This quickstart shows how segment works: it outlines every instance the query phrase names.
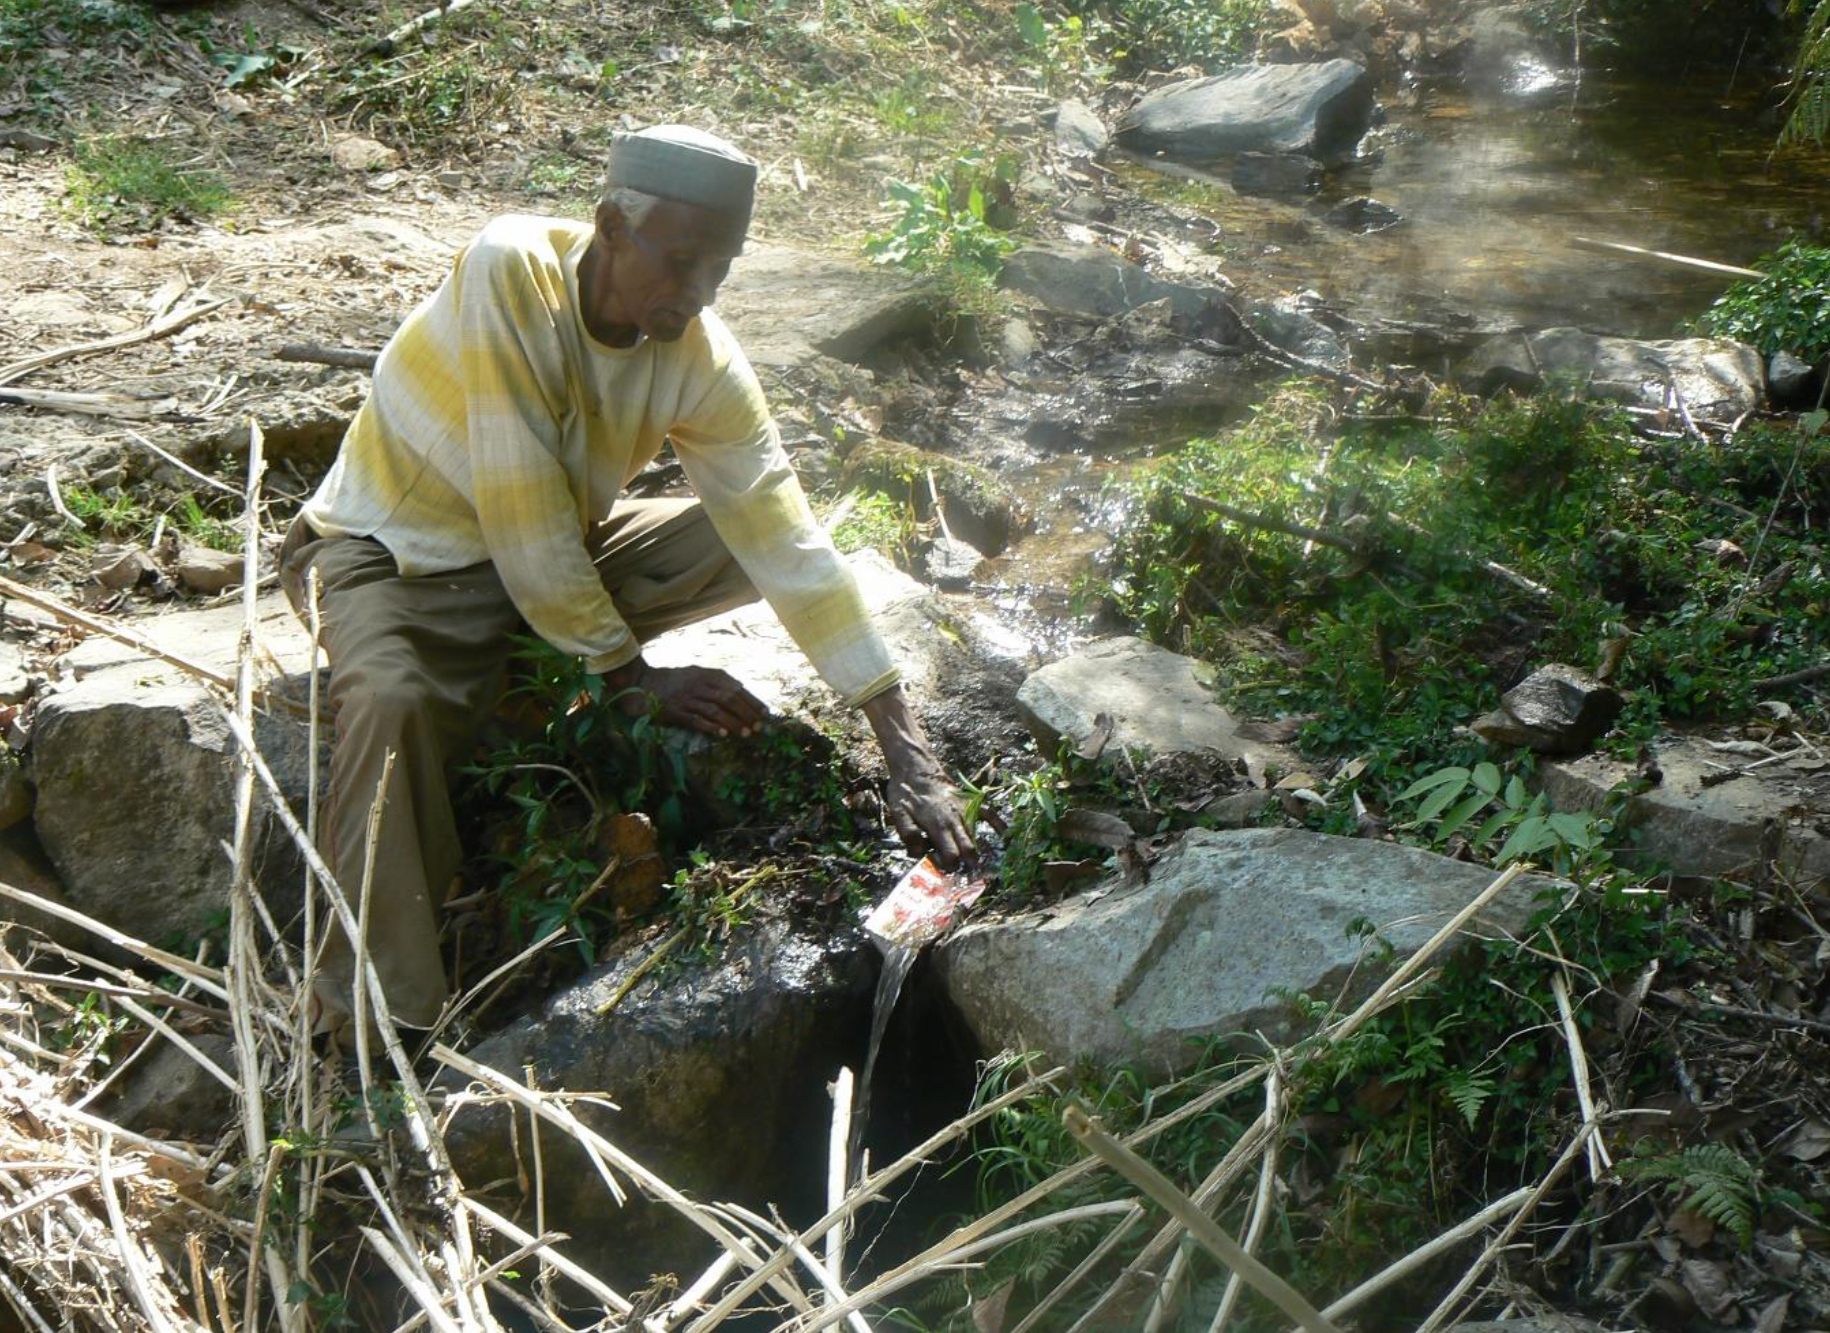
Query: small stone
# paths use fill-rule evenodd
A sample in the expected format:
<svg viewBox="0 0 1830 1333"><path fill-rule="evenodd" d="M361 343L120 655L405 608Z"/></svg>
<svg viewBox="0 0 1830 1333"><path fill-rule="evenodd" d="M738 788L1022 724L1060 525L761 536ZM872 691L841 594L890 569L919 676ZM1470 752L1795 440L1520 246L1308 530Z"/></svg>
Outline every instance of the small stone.
<svg viewBox="0 0 1830 1333"><path fill-rule="evenodd" d="M1323 215L1323 220L1330 225L1359 234L1372 234L1390 229L1404 220L1396 209L1369 197L1354 197L1337 204Z"/></svg>
<svg viewBox="0 0 1830 1333"><path fill-rule="evenodd" d="M1777 401L1786 403L1798 400L1810 389L1814 376L1813 367L1787 351L1779 351L1770 358L1767 367L1767 381L1770 394Z"/></svg>
<svg viewBox="0 0 1830 1333"><path fill-rule="evenodd" d="M240 554L225 552L201 546L187 545L180 552L176 567L176 573L181 583L189 590L203 594L215 594L243 581L243 558Z"/></svg>
<svg viewBox="0 0 1830 1333"><path fill-rule="evenodd" d="M1005 321L1000 332L1000 351L1004 365L1021 366L1030 360L1040 349L1040 343L1033 330L1027 322L1018 318L1012 318Z"/></svg>
<svg viewBox="0 0 1830 1333"><path fill-rule="evenodd" d="M339 168L350 171L380 171L398 168L401 163L400 154L395 150L371 138L351 135L337 140L332 146L330 154L332 162Z"/></svg>
<svg viewBox="0 0 1830 1333"><path fill-rule="evenodd" d="M979 551L967 543L950 537L943 537L933 540L924 556L923 571L927 581L943 589L958 591L969 587L983 558Z"/></svg>
<svg viewBox="0 0 1830 1333"><path fill-rule="evenodd" d="M1544 754L1578 755L1587 751L1595 740L1611 726L1624 704L1620 694L1576 669L1559 663L1542 667L1503 696L1500 708L1470 724L1473 730L1491 743L1526 747Z"/></svg>
<svg viewBox="0 0 1830 1333"><path fill-rule="evenodd" d="M1057 148L1066 155L1076 157L1096 157L1109 143L1109 133L1101 120L1088 106L1078 100L1070 99L1061 103L1056 113L1054 135Z"/></svg>
<svg viewBox="0 0 1830 1333"><path fill-rule="evenodd" d="M97 562L96 577L103 586L114 591L130 590L157 578L159 571L149 552L135 548L117 556L105 557Z"/></svg>
<svg viewBox="0 0 1830 1333"><path fill-rule="evenodd" d="M455 170L446 170L438 173L436 177L437 183L444 188L453 189L463 188L465 181L465 177L463 173Z"/></svg>
<svg viewBox="0 0 1830 1333"><path fill-rule="evenodd" d="M1262 790L1249 790L1218 797L1201 809L1200 816L1215 820L1215 827L1219 829L1240 829L1256 826L1275 799L1271 792Z"/></svg>
<svg viewBox="0 0 1830 1333"><path fill-rule="evenodd" d="M1731 540L1720 538L1707 538L1696 543L1697 549L1716 560L1718 564L1731 567L1739 567L1747 565L1749 557L1743 548Z"/></svg>

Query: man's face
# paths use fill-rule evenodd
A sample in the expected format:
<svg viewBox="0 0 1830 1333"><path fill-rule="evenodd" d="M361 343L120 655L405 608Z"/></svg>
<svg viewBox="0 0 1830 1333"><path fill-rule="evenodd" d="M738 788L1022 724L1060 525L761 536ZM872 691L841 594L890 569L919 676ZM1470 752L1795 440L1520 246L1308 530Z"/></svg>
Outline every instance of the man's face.
<svg viewBox="0 0 1830 1333"><path fill-rule="evenodd" d="M662 199L653 206L639 227L631 229L620 210L608 203L600 205L596 220L598 236L608 258L611 283L610 308L603 312L608 322L635 327L648 337L663 342L678 340L704 307L709 306L742 245L742 237L729 217L693 206Z"/></svg>

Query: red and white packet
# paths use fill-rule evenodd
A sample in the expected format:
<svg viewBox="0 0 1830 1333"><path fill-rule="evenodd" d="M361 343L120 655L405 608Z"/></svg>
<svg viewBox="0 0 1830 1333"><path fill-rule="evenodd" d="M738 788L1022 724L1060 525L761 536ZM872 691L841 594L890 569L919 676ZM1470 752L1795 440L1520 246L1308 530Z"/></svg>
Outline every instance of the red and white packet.
<svg viewBox="0 0 1830 1333"><path fill-rule="evenodd" d="M865 916L864 930L884 949L900 946L918 948L940 937L951 927L958 913L976 901L987 887L984 878L942 871L926 857L905 874L888 896Z"/></svg>

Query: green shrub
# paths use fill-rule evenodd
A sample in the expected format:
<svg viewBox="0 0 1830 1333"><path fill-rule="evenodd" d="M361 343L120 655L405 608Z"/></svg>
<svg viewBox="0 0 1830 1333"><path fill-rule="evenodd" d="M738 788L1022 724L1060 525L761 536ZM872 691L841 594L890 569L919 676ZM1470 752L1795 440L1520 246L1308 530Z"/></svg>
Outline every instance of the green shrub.
<svg viewBox="0 0 1830 1333"><path fill-rule="evenodd" d="M228 208L234 196L220 175L179 162L163 144L121 137L92 138L78 148L66 174L65 208L73 215L95 229L141 229L155 226L169 218L196 219L219 213Z"/></svg>
<svg viewBox="0 0 1830 1333"><path fill-rule="evenodd" d="M1270 0L1069 0L1068 7L1098 35L1097 46L1120 70L1127 73L1194 64L1211 71L1250 57L1272 13Z"/></svg>
<svg viewBox="0 0 1830 1333"><path fill-rule="evenodd" d="M1715 302L1699 321L1707 332L1748 342L1768 354L1786 350L1811 362L1830 351L1830 249L1793 239L1755 265L1766 275L1737 284Z"/></svg>
<svg viewBox="0 0 1830 1333"><path fill-rule="evenodd" d="M1007 193L1015 170L1015 162L1001 161L988 168L980 158L962 156L950 169L937 172L920 185L893 179L886 186L891 202L900 210L889 230L867 238L866 253L879 263L894 264L916 271L935 271L957 266L995 275L1015 241L989 221L993 200L999 192Z"/></svg>

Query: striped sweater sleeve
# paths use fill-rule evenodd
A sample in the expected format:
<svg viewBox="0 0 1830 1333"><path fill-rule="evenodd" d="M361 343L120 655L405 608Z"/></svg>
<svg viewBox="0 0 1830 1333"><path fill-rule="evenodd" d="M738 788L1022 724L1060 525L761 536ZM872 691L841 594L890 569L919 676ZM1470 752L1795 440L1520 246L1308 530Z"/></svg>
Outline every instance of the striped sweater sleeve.
<svg viewBox="0 0 1830 1333"><path fill-rule="evenodd" d="M899 683L900 676L873 622L854 575L814 517L767 409L752 370L733 346L730 360L692 416L671 432L677 457L721 538L820 675L851 706L859 705Z"/></svg>
<svg viewBox="0 0 1830 1333"><path fill-rule="evenodd" d="M554 647L584 657L590 671L606 671L636 658L640 646L603 588L585 545L582 507L558 455L560 423L571 409L564 359L554 321L565 313L564 291L547 291L526 253L481 241L465 257L458 297L462 371L476 513L485 544L512 601L533 630Z"/></svg>

